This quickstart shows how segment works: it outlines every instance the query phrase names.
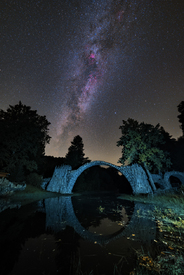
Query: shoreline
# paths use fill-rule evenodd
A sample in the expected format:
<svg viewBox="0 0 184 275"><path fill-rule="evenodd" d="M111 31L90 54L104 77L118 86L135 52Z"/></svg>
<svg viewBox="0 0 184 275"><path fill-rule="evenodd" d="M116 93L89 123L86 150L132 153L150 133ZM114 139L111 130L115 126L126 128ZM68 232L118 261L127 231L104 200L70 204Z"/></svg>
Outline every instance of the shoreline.
<svg viewBox="0 0 184 275"><path fill-rule="evenodd" d="M97 192L87 192L67 194L63 194L54 192L47 191L37 187L30 185L26 185L26 188L23 190L16 191L11 194L3 196L0 197L0 212L1 212L9 208L10 209L18 207L19 208L22 206L41 200L49 198L57 197L62 196L78 196L83 195L94 194ZM146 204L154 204L158 206L167 207L177 207L183 205L184 201L184 196L180 194L175 194L171 193L169 194L160 194L156 196L144 196L138 195L136 196L124 194L117 194L119 199L126 200L135 201Z"/></svg>
<svg viewBox="0 0 184 275"><path fill-rule="evenodd" d="M26 185L26 187L25 189L20 191L16 191L11 194L3 196L0 197L0 212L1 212L7 209L18 208L19 208L22 206L35 202L43 199L61 196L63 196L63 195L59 193L49 192L37 187L30 185ZM70 195L74 195L72 194L67 194Z"/></svg>

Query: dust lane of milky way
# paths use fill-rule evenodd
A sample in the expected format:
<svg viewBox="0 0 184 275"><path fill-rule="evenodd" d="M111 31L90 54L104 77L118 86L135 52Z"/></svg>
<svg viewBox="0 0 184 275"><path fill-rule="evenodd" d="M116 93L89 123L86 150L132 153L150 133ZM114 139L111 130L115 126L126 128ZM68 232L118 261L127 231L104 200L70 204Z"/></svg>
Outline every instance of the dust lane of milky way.
<svg viewBox="0 0 184 275"><path fill-rule="evenodd" d="M89 17L85 20L85 26L78 26L79 32L83 32L84 36L81 42L73 57L73 62L74 66L69 68L70 71L66 85L63 90L68 91L68 97L65 103L64 110L61 114L61 119L58 123L57 139L59 143L66 139L69 131L81 123L84 118L86 113L90 108L92 101L98 100L97 95L98 91L105 81L106 73L110 69L108 66L108 57L113 54L114 49L118 50L119 46L122 49L128 46L128 39L131 39L131 31L132 25L137 18L144 11L142 1L108 1L102 1L96 2L96 5L91 7L92 11L91 12L89 6L86 7L84 13Z"/></svg>

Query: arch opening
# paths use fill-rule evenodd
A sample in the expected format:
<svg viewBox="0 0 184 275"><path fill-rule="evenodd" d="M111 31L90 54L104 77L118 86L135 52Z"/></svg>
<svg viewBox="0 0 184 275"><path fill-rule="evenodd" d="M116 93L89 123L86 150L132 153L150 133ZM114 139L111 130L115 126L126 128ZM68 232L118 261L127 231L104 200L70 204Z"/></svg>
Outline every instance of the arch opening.
<svg viewBox="0 0 184 275"><path fill-rule="evenodd" d="M94 191L103 192L111 192L118 193L133 194L133 190L130 183L124 175L116 168L112 166L114 165L104 164L92 164L92 166L88 167L85 168L87 169L83 169L76 179L76 180L73 187L72 192L96 192Z"/></svg>
<svg viewBox="0 0 184 275"><path fill-rule="evenodd" d="M181 187L182 183L178 176L177 175L173 176L171 175L169 178L170 183L172 187L177 188Z"/></svg>

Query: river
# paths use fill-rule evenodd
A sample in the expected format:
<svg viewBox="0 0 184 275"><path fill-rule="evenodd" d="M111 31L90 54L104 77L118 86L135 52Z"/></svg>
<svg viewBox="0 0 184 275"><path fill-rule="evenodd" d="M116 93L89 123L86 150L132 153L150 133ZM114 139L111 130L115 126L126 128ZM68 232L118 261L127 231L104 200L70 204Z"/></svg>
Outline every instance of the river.
<svg viewBox="0 0 184 275"><path fill-rule="evenodd" d="M68 196L60 196L53 198L49 198L27 205L23 206L18 209L8 209L0 213L0 227L1 271L1 275L11 274L14 275L19 275L23 274L30 275L42 274L46 275L53 274L87 274L102 275L123 274L127 275L135 269L137 258L136 251L142 251L152 254L153 258L156 253L156 241L158 232L155 221L150 218L149 211L153 209L153 206L140 203L123 200L112 194L92 194L94 195Z"/></svg>

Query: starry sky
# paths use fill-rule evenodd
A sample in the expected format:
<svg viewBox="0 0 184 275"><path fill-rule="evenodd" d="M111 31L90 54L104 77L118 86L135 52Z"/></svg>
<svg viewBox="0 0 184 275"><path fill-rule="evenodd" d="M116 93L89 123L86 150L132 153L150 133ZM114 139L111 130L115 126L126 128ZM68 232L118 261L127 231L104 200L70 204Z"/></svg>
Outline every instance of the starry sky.
<svg viewBox="0 0 184 275"><path fill-rule="evenodd" d="M20 101L37 111L39 115L45 115L51 125L49 126L51 139L50 144L46 146L46 155L61 157L65 156L74 136L79 135L83 138L85 156L92 160L103 160L116 164L121 155L121 148L115 146L121 135L119 126L130 117L139 121L155 125L158 123L175 138L182 135L177 116L178 114L177 105L184 100L184 0L178 0L115 0L39 0L1 0L0 5L0 109L6 110L9 105L15 105Z"/></svg>

